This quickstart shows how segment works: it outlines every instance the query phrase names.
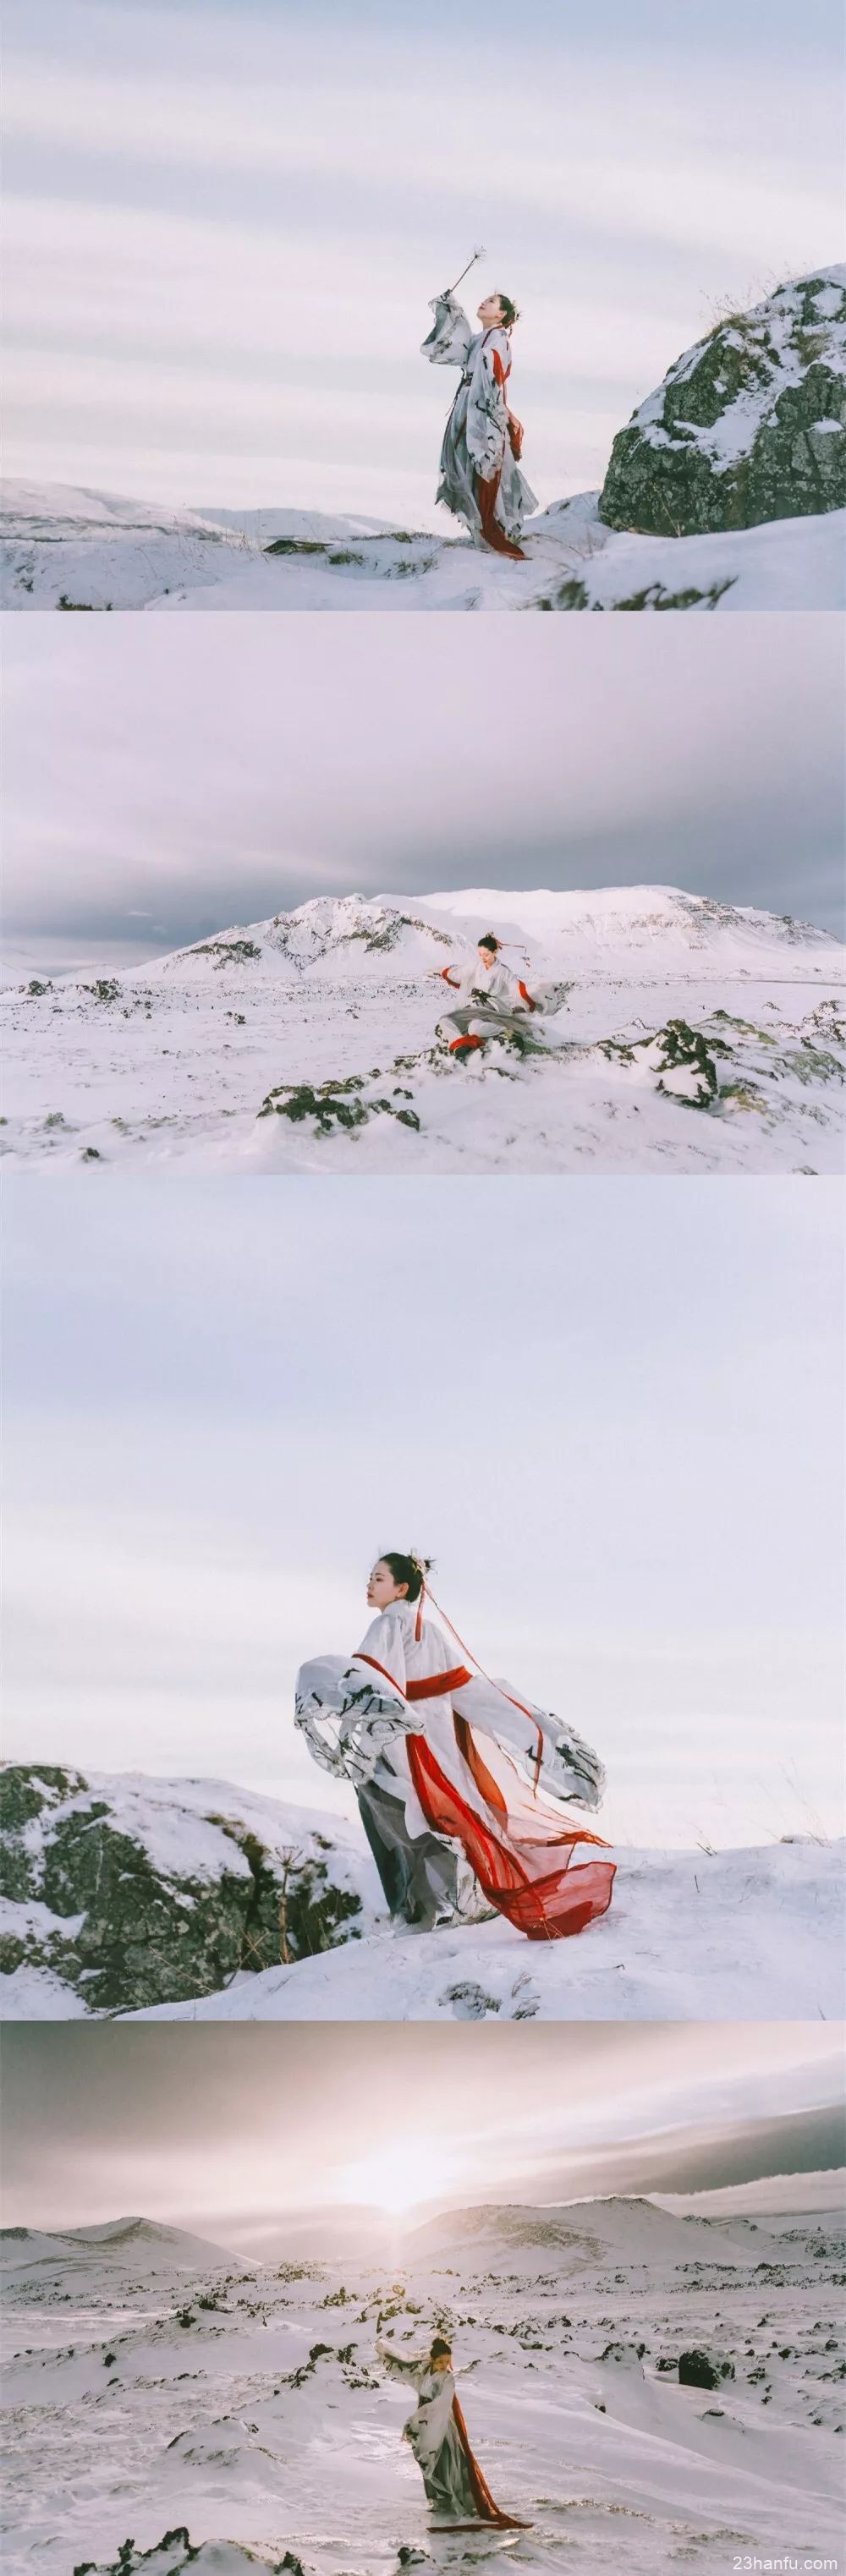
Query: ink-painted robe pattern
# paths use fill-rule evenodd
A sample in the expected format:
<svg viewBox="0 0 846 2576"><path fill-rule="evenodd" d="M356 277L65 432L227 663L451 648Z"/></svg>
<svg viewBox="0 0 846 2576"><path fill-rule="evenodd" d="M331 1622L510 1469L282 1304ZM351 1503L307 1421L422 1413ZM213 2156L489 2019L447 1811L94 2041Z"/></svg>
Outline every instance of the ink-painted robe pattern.
<svg viewBox="0 0 846 2576"><path fill-rule="evenodd" d="M575 1859L579 1843L607 1849L601 1838L566 1818L562 1799L595 1810L604 1790L603 1764L572 1727L502 1684L470 1671L429 1614L402 1600L374 1619L354 1658L324 1655L302 1666L296 1684L296 1722L322 1766L358 1784L371 1780L402 1797L408 1834L440 1833L459 1843L488 1901L529 1938L550 1939L579 1931L610 1905L615 1866L608 1861Z"/></svg>
<svg viewBox="0 0 846 2576"><path fill-rule="evenodd" d="M526 2528L501 2511L496 2505L471 2448L452 2370L434 2371L428 2358L416 2361L402 2357L380 2343L379 2354L388 2367L412 2381L417 2391L417 2406L404 2428L403 2438L407 2441L422 2475L428 2503L440 2520L461 2525L477 2522L512 2529Z"/></svg>
<svg viewBox="0 0 846 2576"><path fill-rule="evenodd" d="M508 331L498 328L474 333L470 321L451 293L433 300L434 325L422 346L422 354L433 364L459 366L463 372L442 440L437 498L465 523L478 544L482 542L482 523L476 478L489 482L500 476L493 514L511 543L519 542L525 517L538 507L537 499L511 450L506 389L511 363Z"/></svg>

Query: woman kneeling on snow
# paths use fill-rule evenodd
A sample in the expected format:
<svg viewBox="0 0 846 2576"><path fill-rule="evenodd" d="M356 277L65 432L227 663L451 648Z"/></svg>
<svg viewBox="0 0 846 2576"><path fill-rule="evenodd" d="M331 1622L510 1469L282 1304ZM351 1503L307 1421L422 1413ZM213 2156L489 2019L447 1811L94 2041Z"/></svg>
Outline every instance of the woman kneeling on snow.
<svg viewBox="0 0 846 2576"><path fill-rule="evenodd" d="M436 971L458 999L457 1006L447 1014L444 1025L457 1031L449 1043L450 1053L458 1064L467 1064L473 1055L480 1054L487 1039L497 1036L521 1037L538 1005L525 984L503 963L500 940L490 931L479 940L475 956L457 973L451 965Z"/></svg>
<svg viewBox="0 0 846 2576"><path fill-rule="evenodd" d="M605 1786L602 1764L574 1730L464 1661L469 1651L452 1629L460 1660L426 1607L429 1560L392 1551L376 1561L367 1586L368 1606L377 1613L352 1659L326 1654L302 1666L296 1683L296 1721L319 1764L355 1784L363 1822L391 1914L420 1930L478 1916L481 1904L499 1912L530 1939L555 1939L576 1933L607 1910L611 1897L615 1864L595 1857L576 1861L579 1843L607 1850L601 1838L567 1818L562 1800L596 1809Z"/></svg>

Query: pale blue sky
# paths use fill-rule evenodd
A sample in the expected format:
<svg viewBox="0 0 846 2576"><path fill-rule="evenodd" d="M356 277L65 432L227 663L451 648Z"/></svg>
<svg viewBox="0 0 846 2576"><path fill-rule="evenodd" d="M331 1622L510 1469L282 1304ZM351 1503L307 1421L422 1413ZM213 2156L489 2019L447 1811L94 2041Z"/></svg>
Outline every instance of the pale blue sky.
<svg viewBox="0 0 846 2576"><path fill-rule="evenodd" d="M422 1546L437 1559L437 1595L486 1667L571 1715L608 1762L608 1831L637 1844L764 1841L783 1832L840 1828L842 1254L839 1187L822 1181L482 1181L217 1180L96 1184L16 1179L6 1188L7 1362L7 1754L79 1765L237 1778L318 1806L352 1799L312 1765L292 1727L292 1681L299 1660L322 1649L351 1650L366 1626L364 1587L371 1558L385 1547Z"/></svg>
<svg viewBox="0 0 846 2576"><path fill-rule="evenodd" d="M527 465L544 502L601 480L614 429L727 298L734 304L839 253L841 217L841 12L827 0L796 10L744 0L694 11L671 0L529 0L519 11L499 0L481 14L465 0L329 6L294 0L145 5L145 0L11 0L7 34L7 472L198 504L347 507L432 524L436 455L450 380L418 359L429 297L457 274L477 240L488 246L479 286L501 285L521 303L513 391L528 428Z"/></svg>

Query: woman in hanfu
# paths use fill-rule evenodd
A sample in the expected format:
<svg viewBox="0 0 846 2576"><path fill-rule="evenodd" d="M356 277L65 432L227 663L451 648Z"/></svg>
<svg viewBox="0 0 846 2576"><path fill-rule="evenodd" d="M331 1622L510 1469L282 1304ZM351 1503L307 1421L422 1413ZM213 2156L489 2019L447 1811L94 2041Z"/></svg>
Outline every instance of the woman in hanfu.
<svg viewBox="0 0 846 2576"><path fill-rule="evenodd" d="M377 2342L378 2355L387 2366L411 2380L417 2392L417 2406L402 2431L423 2477L427 2501L439 2524L462 2529L485 2525L514 2530L532 2528L497 2508L471 2447L464 2418L457 2396L450 2346L442 2337L435 2337L427 2355L414 2359L401 2356L389 2345Z"/></svg>
<svg viewBox="0 0 846 2576"><path fill-rule="evenodd" d="M512 1037L520 1047L524 1031L539 1005L526 986L505 964L499 939L490 931L478 943L475 955L457 973L452 965L434 970L457 997L454 1007L445 1016L445 1024L457 1032L449 1041L449 1052L458 1064L468 1064L474 1055L479 1056L490 1037Z"/></svg>
<svg viewBox="0 0 846 2576"><path fill-rule="evenodd" d="M498 291L481 302L476 317L482 328L476 332L451 290L433 300L434 325L422 345L422 353L432 364L460 366L461 378L444 433L437 498L464 522L476 542L512 559L524 560L520 541L525 516L539 505L521 469L522 427L508 406L507 387L511 371L510 335L518 316L512 300Z"/></svg>
<svg viewBox="0 0 846 2576"><path fill-rule="evenodd" d="M326 1654L302 1666L296 1683L296 1721L319 1764L356 1785L359 1808L391 1915L425 1931L444 1921L479 1918L479 1898L532 1940L554 1940L579 1932L608 1909L616 1866L596 1853L609 1849L602 1839L566 1815L563 1799L595 1810L604 1791L604 1767L572 1727L466 1661L469 1652L449 1621L454 1647L428 1610L428 1559L391 1551L376 1561L367 1586L368 1606L377 1613L352 1658ZM578 1846L594 1847L584 1859Z"/></svg>

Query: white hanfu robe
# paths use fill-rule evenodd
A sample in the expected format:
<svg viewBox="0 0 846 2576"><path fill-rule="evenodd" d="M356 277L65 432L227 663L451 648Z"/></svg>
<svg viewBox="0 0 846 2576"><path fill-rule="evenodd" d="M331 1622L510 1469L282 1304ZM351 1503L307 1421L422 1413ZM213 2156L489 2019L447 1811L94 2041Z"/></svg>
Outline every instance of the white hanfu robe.
<svg viewBox="0 0 846 2576"><path fill-rule="evenodd" d="M434 326L422 344L422 354L433 364L461 367L461 380L444 431L437 496L467 527L476 543L506 553L518 549L524 519L539 505L511 446L519 425L512 424L505 390L512 365L508 330L499 327L476 332L452 292L433 300Z"/></svg>
<svg viewBox="0 0 846 2576"><path fill-rule="evenodd" d="M487 1900L529 1938L550 1939L579 1931L609 1906L615 1866L607 1861L573 1859L579 1842L606 1849L601 1838L566 1818L561 1800L596 1809L604 1788L604 1770L597 1756L565 1721L518 1696L508 1683L490 1680L456 1659L439 1627L423 1608L400 1600L374 1620L352 1659L326 1654L302 1666L296 1681L296 1719L316 1759L337 1775L384 1790L403 1805L406 1836L443 1835L459 1844Z"/></svg>
<svg viewBox="0 0 846 2576"><path fill-rule="evenodd" d="M446 1016L447 1022L455 1027L457 1034L450 1042L450 1052L458 1055L480 1047L493 1035L519 1035L539 1006L525 984L497 956L489 967L476 954L462 967L449 966L442 968L442 979L456 999Z"/></svg>
<svg viewBox="0 0 846 2576"><path fill-rule="evenodd" d="M461 2527L485 2524L504 2529L530 2528L497 2508L471 2447L451 2368L435 2371L428 2356L416 2360L400 2356L381 2342L376 2349L389 2368L411 2380L417 2391L417 2406L402 2431L422 2474L427 2501L440 2523Z"/></svg>

